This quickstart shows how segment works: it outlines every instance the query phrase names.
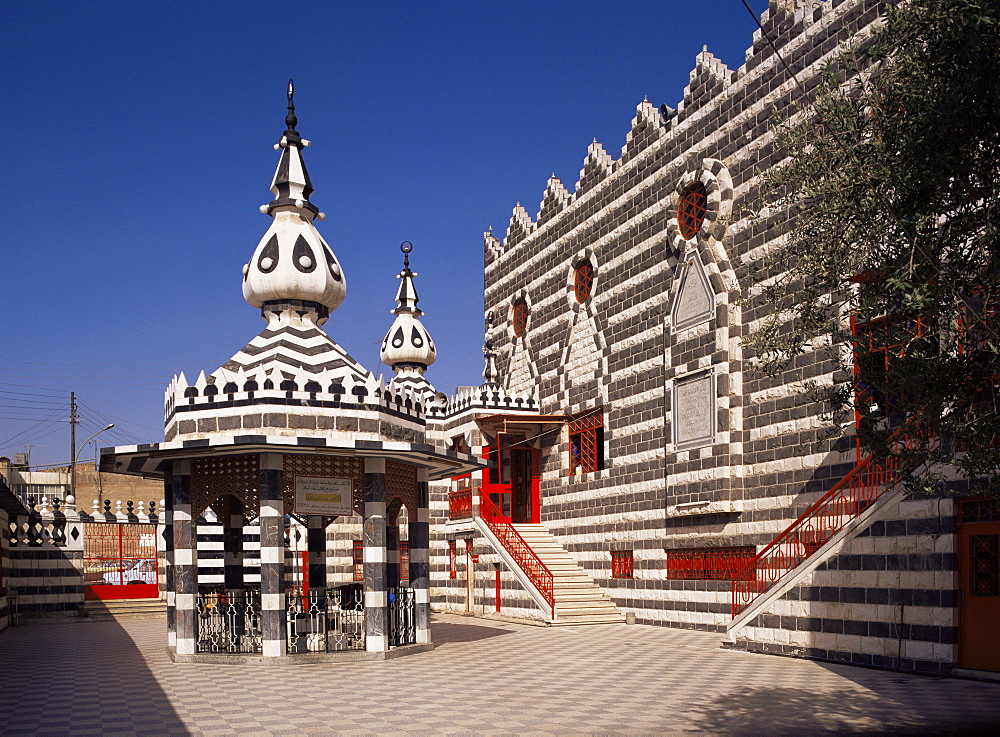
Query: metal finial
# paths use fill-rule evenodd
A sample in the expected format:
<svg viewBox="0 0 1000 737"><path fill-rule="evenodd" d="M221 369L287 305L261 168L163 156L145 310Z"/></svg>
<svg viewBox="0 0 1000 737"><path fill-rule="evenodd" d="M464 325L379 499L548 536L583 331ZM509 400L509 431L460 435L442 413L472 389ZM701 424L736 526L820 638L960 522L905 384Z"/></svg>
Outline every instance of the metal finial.
<svg viewBox="0 0 1000 737"><path fill-rule="evenodd" d="M404 256L404 269L409 270L409 254L413 248L413 244L409 241L403 241L400 245L400 249Z"/></svg>
<svg viewBox="0 0 1000 737"><path fill-rule="evenodd" d="M294 104L293 100L294 92L294 84L293 79L290 78L288 83L287 94L288 106L287 104L288 113L285 120L287 126L289 130L294 130L297 123L297 119L294 113Z"/></svg>

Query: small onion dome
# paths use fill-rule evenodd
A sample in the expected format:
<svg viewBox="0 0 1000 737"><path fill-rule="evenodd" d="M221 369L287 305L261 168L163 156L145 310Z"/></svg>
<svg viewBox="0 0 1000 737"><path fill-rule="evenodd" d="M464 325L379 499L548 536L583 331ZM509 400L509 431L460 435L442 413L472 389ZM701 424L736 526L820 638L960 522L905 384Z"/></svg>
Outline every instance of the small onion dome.
<svg viewBox="0 0 1000 737"><path fill-rule="evenodd" d="M418 298L412 280L418 275L409 268L409 254L413 245L405 241L401 248L404 254L404 270L396 276L401 280L396 296L397 308L392 311L396 318L385 337L381 346L380 359L398 373L404 369L411 368L418 369L420 373L436 361L436 349L432 340L419 319L424 313L417 308Z"/></svg>
<svg viewBox="0 0 1000 737"><path fill-rule="evenodd" d="M302 156L302 148L310 144L295 131L296 121L292 99L294 88L289 80L287 127L276 146L282 153L270 188L275 198L260 209L273 217L273 222L259 242L249 263L243 267L243 294L248 303L259 308L275 303L297 302L314 304L319 315L323 318L338 307L346 296L346 282L339 261L313 224L314 217L324 217L308 199L313 190Z"/></svg>

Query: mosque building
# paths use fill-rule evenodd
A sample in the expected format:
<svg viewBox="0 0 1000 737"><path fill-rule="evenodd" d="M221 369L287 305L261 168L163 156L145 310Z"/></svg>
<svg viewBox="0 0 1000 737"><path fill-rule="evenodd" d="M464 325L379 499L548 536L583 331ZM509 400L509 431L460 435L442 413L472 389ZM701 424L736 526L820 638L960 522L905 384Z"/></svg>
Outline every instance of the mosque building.
<svg viewBox="0 0 1000 737"><path fill-rule="evenodd" d="M740 339L774 309L755 298L750 266L776 244L786 213L762 219L762 173L782 160L769 132L773 114L800 98L842 43L876 23L882 4L865 0L772 0L742 66L731 70L707 49L698 54L677 108L640 102L618 158L594 140L572 191L555 175L549 178L536 216L517 204L503 238L484 233L484 379L445 397L424 377L437 352L422 320L406 243L393 319L379 354L395 375L387 383L359 364L321 329L346 296L346 274L314 223L324 217L314 204L290 89L271 201L260 209L273 219L242 272L243 295L267 322L265 329L219 369L192 381L178 374L165 391L165 442L104 450L101 470L164 479L169 647L175 660L383 657L429 648L431 609L562 626L631 622L718 631L723 647L930 673L1000 671L998 550L1000 509L994 499L908 496L899 482L909 469L884 467L858 453L852 426L839 439L823 440L819 404L798 388L806 381L843 381L830 357L816 349L778 377L751 373ZM212 557L199 541L202 523L214 525L220 553Z"/></svg>

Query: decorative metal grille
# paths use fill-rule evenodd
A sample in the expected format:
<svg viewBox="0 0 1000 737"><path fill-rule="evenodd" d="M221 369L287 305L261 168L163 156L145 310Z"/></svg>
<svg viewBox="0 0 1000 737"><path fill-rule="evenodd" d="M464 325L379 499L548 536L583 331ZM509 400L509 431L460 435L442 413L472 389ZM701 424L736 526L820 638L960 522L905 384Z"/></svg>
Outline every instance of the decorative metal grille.
<svg viewBox="0 0 1000 737"><path fill-rule="evenodd" d="M348 478L352 479L353 503L352 507L355 513L364 517L364 492L365 486L364 463L362 459L342 456L285 454L283 464L283 495L286 514L291 514L294 507L294 491L295 477L299 475L335 478ZM325 517L324 523L329 525L336 517Z"/></svg>
<svg viewBox="0 0 1000 737"><path fill-rule="evenodd" d="M971 500L959 500L959 522L964 524L971 523L1000 521L1000 500L994 499L975 499Z"/></svg>
<svg viewBox="0 0 1000 737"><path fill-rule="evenodd" d="M587 473L596 471L602 468L603 422L603 411L598 408L568 422L570 447L570 474Z"/></svg>
<svg viewBox="0 0 1000 737"><path fill-rule="evenodd" d="M970 553L970 592L972 596L1000 596L1000 535L969 535Z"/></svg>
<svg viewBox="0 0 1000 737"><path fill-rule="evenodd" d="M251 653L262 653L261 608L260 591L227 590L218 592L199 593L196 598L197 628L196 652Z"/></svg>
<svg viewBox="0 0 1000 737"><path fill-rule="evenodd" d="M756 549L752 546L725 547L672 549L666 550L666 578L671 579L681 579L712 580L731 579L735 573L745 567L748 561L755 557Z"/></svg>
<svg viewBox="0 0 1000 737"><path fill-rule="evenodd" d="M157 525L151 524L84 523L84 584L89 585L109 585L154 584L158 583L158 561L156 545Z"/></svg>
<svg viewBox="0 0 1000 737"><path fill-rule="evenodd" d="M677 212L678 226L683 239L691 239L698 233L705 219L707 204L707 191L705 185L700 182L696 182L687 187L678 205Z"/></svg>
<svg viewBox="0 0 1000 737"><path fill-rule="evenodd" d="M365 649L364 609L360 587L350 585L321 591L310 591L306 594L287 594L286 599L286 615L288 633L286 647L289 654L305 652L328 652Z"/></svg>
<svg viewBox="0 0 1000 737"><path fill-rule="evenodd" d="M583 303L591 296L593 285L593 267L589 259L582 259L576 266L574 272L574 291L575 297L578 303Z"/></svg>
<svg viewBox="0 0 1000 737"><path fill-rule="evenodd" d="M394 461L386 460L386 499L387 509L391 504L392 499L398 499L406 507L411 520L418 520L417 467Z"/></svg>
<svg viewBox="0 0 1000 737"><path fill-rule="evenodd" d="M622 550L618 551L611 551L611 578L632 578L634 573L634 558L632 550Z"/></svg>
<svg viewBox="0 0 1000 737"><path fill-rule="evenodd" d="M416 644L415 611L415 599L413 589L401 587L392 587L388 591L389 626L388 631L390 647Z"/></svg>
<svg viewBox="0 0 1000 737"><path fill-rule="evenodd" d="M466 519L471 518L472 514L472 499L471 474L464 475L452 478L452 484L453 488L449 492L449 519L453 520Z"/></svg>
<svg viewBox="0 0 1000 737"><path fill-rule="evenodd" d="M243 503L244 522L248 524L259 515L259 465L258 456L254 454L246 454L193 460L191 474L191 494L192 516L196 517L201 514L210 506L216 514L225 524L229 523L230 506L228 496L234 497Z"/></svg>
<svg viewBox="0 0 1000 737"><path fill-rule="evenodd" d="M523 300L519 300L513 305L512 316L512 320L513 330L516 337L523 337L526 333L527 323L529 313L527 303Z"/></svg>

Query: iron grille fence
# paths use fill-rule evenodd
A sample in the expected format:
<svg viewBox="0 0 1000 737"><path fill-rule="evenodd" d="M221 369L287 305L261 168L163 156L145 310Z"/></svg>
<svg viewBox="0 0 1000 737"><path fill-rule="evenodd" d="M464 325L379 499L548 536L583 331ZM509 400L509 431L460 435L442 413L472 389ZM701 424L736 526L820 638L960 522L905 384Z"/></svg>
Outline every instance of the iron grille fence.
<svg viewBox="0 0 1000 737"><path fill-rule="evenodd" d="M197 625L196 652L251 653L262 653L261 608L260 591L226 590L217 592L199 593L196 598Z"/></svg>
<svg viewBox="0 0 1000 737"><path fill-rule="evenodd" d="M756 549L752 546L733 546L729 547L672 549L666 550L666 578L671 579L725 580L731 579L736 572L741 571L756 554Z"/></svg>
<svg viewBox="0 0 1000 737"><path fill-rule="evenodd" d="M415 609L415 600L413 588L393 587L388 590L389 628L388 627L389 647L416 644Z"/></svg>
<svg viewBox="0 0 1000 737"><path fill-rule="evenodd" d="M347 585L336 588L303 593L290 593L286 595L287 653L292 654L306 652L332 652L365 649L365 631L363 598L360 586Z"/></svg>

